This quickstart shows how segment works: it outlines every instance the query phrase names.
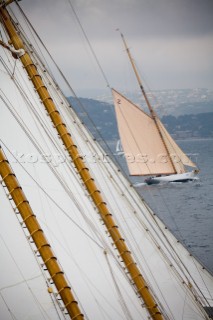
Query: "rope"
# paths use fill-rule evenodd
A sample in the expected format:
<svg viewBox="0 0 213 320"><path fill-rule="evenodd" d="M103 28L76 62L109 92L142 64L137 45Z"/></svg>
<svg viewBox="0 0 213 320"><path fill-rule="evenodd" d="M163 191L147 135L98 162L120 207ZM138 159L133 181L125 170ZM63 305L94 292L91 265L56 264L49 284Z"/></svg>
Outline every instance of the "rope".
<svg viewBox="0 0 213 320"><path fill-rule="evenodd" d="M10 315L13 320L18 320L13 313L10 308L8 304L3 296L1 292L0 293L1 297L4 303L7 308L8 311Z"/></svg>
<svg viewBox="0 0 213 320"><path fill-rule="evenodd" d="M107 251L105 250L104 252L106 260L111 276L116 290L119 298L120 299L120 303L123 310L124 315L127 320L133 320L133 319L128 308L121 292L115 277L109 260Z"/></svg>
<svg viewBox="0 0 213 320"><path fill-rule="evenodd" d="M54 204L76 227L82 232L91 240L100 248L103 249L103 247L94 239L76 222L75 222L63 208L59 206L57 202L50 196L30 174L19 161L19 164L22 168L27 174L34 182L42 191ZM16 159L12 152L10 150L0 138L1 143L14 158Z"/></svg>
<svg viewBox="0 0 213 320"><path fill-rule="evenodd" d="M87 35L79 18L71 2L71 0L67 0L74 14L82 32L87 42L93 56L97 64L104 79L108 87L110 88L110 86L107 78L105 72L104 72L102 67L93 48L89 39Z"/></svg>
<svg viewBox="0 0 213 320"><path fill-rule="evenodd" d="M23 280L24 281L14 284L14 285L2 288L1 291L5 289L8 289L9 287L13 287L18 285L22 283L26 283L25 284L27 288L31 294L35 303L36 304L38 308L41 313L43 319L47 318L50 319L43 307L36 297L28 283L28 281L38 277L39 276L29 279L30 280L26 279L25 278L21 270L13 256L12 253L4 240L1 234L0 237L11 258L15 265L17 269Z"/></svg>

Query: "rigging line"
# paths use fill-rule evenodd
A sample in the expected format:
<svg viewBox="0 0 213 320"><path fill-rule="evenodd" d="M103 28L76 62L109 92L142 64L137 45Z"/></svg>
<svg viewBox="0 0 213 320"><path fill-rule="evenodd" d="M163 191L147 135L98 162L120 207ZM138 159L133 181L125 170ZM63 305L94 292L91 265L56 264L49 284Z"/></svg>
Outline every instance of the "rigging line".
<svg viewBox="0 0 213 320"><path fill-rule="evenodd" d="M29 233L29 236L31 236L31 234ZM63 309L61 309L63 311L64 310L64 306ZM14 209L16 208L17 211L17 208L16 207ZM28 237L29 240L29 237ZM55 285L55 286L57 286ZM11 203L11 202L10 202ZM14 210L15 211L15 210ZM17 213L17 212L16 212ZM39 229L40 230L40 229ZM36 251L37 252L37 251Z"/></svg>
<svg viewBox="0 0 213 320"><path fill-rule="evenodd" d="M154 217L152 217L155 223L159 228L160 233L161 232L167 243L170 247L178 259L180 259L177 253L171 245L171 244L166 235L157 221ZM139 217L138 220L141 224L143 223ZM172 256L175 261L177 262L177 261L174 256ZM148 207L146 208L149 210L151 210ZM165 246L166 250L169 250L166 248ZM181 268L179 264L180 270ZM161 221L159 218L158 219ZM168 229L167 226L166 228ZM184 274L183 270L182 271Z"/></svg>
<svg viewBox="0 0 213 320"><path fill-rule="evenodd" d="M84 277L85 275L85 281L89 282L95 289L98 293L99 295L100 293L99 289L95 286L93 282L87 277L87 273L84 272L79 265L72 255L71 251L69 247L67 249L64 245L64 243L63 243L53 234L54 236L57 241L64 251L68 256L74 263L82 274L83 273ZM107 313L106 312L99 302L97 300L89 285L87 285L88 290L90 291L101 312L102 312L101 310L103 309L103 312ZM105 297L102 294L103 299L112 307L112 306L109 301L107 301ZM49 229L48 226L46 227L53 233L52 230ZM115 262L117 262L114 256L112 255L115 260ZM106 245L106 246L108 250L108 245ZM105 248L104 250L101 251L105 251Z"/></svg>
<svg viewBox="0 0 213 320"><path fill-rule="evenodd" d="M12 254L12 253L4 240L1 234L0 235L1 239L10 256L16 267L23 280L23 284L24 282L27 288L31 294L35 303L35 306L36 304L38 308L41 313L43 319L46 319L46 315L48 319L50 319L47 313L44 309L40 302L39 302L37 297L36 296L33 292L29 284L27 279L25 279L24 274L23 274L21 269L18 265L15 259ZM31 278L30 280L32 280Z"/></svg>
<svg viewBox="0 0 213 320"><path fill-rule="evenodd" d="M18 320L11 310L4 297L3 296L3 295L0 291L0 295L5 305L6 306L9 313L12 319L17 320Z"/></svg>
<svg viewBox="0 0 213 320"><path fill-rule="evenodd" d="M73 257L73 256L66 238L64 232L62 232L62 231L59 224L58 225L58 229L61 235L61 239L63 239L63 246L62 244L50 228L44 223L49 231L51 232L56 240L62 248L66 253L68 252L64 249L66 244L67 249L69 252L69 256L72 260L72 261L74 260L75 265L80 269L79 265L78 264ZM92 224L87 217L83 215L83 212L82 215L91 230L96 234L96 230L94 225L92 225ZM88 285L87 286L88 288L93 297L97 304L100 310L101 313L106 312L101 306L97 300L95 296L90 289ZM88 318L86 311L87 310L84 310L83 306L81 307L84 313L85 317L85 318L89 319ZM73 291L75 295L79 302L78 296L74 289L73 290ZM98 233L97 236L101 242L101 235L100 237ZM102 316L105 320L105 317L103 313ZM88 244L91 247L90 241ZM99 264L99 260L97 259L98 264ZM94 254L95 255L96 255L95 251ZM103 239L102 242L104 243ZM87 276L86 274L85 277Z"/></svg>
<svg viewBox="0 0 213 320"><path fill-rule="evenodd" d="M19 120L17 120L17 118L14 114L10 107L7 105L7 106L12 114L13 114L13 117L14 115L16 119L20 125L23 129L24 131L28 136L34 145L36 148L36 146L33 139L30 137L26 131L26 128L25 130ZM62 184L62 180L58 177L58 180L59 178ZM76 205L78 206L77 202Z"/></svg>
<svg viewBox="0 0 213 320"><path fill-rule="evenodd" d="M157 223L155 218L153 217L152 217L154 220L160 231L163 232L161 228L160 228L158 223ZM172 245L169 243L169 242L167 237L165 235L164 233L164 238L165 236L167 238L167 239L166 239L170 246ZM177 255L177 254L172 247L171 247L175 254ZM150 212L150 209L147 207L148 212ZM179 256L178 258L180 259ZM138 217L137 216L137 218L138 218Z"/></svg>
<svg viewBox="0 0 213 320"><path fill-rule="evenodd" d="M204 280L202 275L198 267L197 268L196 260L192 255L193 260L192 260L194 264L194 265L196 268L200 276L200 278L201 278L204 285L209 295L210 298L211 296L211 300L213 300L213 296L208 287L205 281ZM209 305L210 307L210 301L209 303L207 299L208 306Z"/></svg>
<svg viewBox="0 0 213 320"><path fill-rule="evenodd" d="M122 270L121 267L120 269ZM119 266L120 268L120 265Z"/></svg>
<svg viewBox="0 0 213 320"><path fill-rule="evenodd" d="M64 246L64 243L59 240L58 238L48 226L46 226L49 230L54 236L57 241L61 247L71 260L76 266L83 276L85 276L85 281L91 285L105 301L119 316L120 314L111 304L109 300L107 300L99 289L99 288L95 286L94 282L87 276L87 274L80 266L72 255L72 254L69 247ZM108 315L106 311L96 299L89 285L87 285L87 286L98 306L101 309ZM106 245L107 251L108 249L111 254L111 249ZM122 271L122 269L118 263L117 266L118 268L119 266L119 270ZM117 264L117 261L113 254L112 253L112 256L114 259ZM102 250L102 251L103 252L105 249Z"/></svg>
<svg viewBox="0 0 213 320"><path fill-rule="evenodd" d="M116 164L117 164L118 167L120 167L119 163L117 159L113 157L112 152L109 146L105 140L104 139L102 135L95 125L92 119L87 112L83 105L77 97L75 93L71 87L69 83L56 63L51 55L48 51L47 49L33 27L29 21L28 21L38 38L42 44L59 72L67 85L77 100L80 106L83 111L87 116L90 121L90 122L97 133L98 135L104 143L105 146L111 156L113 160L111 161ZM128 181L128 177L126 173L124 171L123 174L126 178ZM61 93L63 99L64 99L64 95ZM75 113L72 109L72 111L75 115L76 118L76 114ZM57 88L59 89L57 84L55 83ZM66 104L67 103L67 99L65 99ZM21 7L20 10L22 10ZM127 190L129 189L127 188L126 188ZM26 18L27 20L27 17ZM70 111L71 113L71 110ZM117 173L117 170L116 171Z"/></svg>
<svg viewBox="0 0 213 320"><path fill-rule="evenodd" d="M123 218L127 228L127 232L129 233L128 241L129 239L129 247L131 250L131 251L135 253L137 251L140 256L140 259L141 257L143 262L142 264L138 256L135 254L135 259L141 270L143 270L144 276L145 274L147 279L148 279L147 274L144 269L143 264L145 264L156 286L161 294L161 296L168 308L168 310L170 310L171 311L169 306L167 303L166 297L163 294L161 289L158 284L154 275L150 268L148 263L147 263L145 258L143 254L142 248L140 247L138 242L136 238L135 240L134 233L126 222L125 217L122 213L121 215ZM163 306L160 301L158 302L164 312L165 318L166 316L166 310L164 310ZM154 286L147 280L147 283L151 289ZM154 239L152 239L152 240L156 246L158 245ZM145 226L142 228L146 230L148 228ZM126 231L122 230L123 234L126 234ZM158 300L158 298L156 295L156 300ZM139 225L135 224L136 227L139 227L137 226ZM130 243L130 237L132 238ZM133 243L133 247L132 245Z"/></svg>
<svg viewBox="0 0 213 320"><path fill-rule="evenodd" d="M158 245L156 241L156 240L153 239L156 246ZM155 223L156 221L155 220L157 219L154 219ZM150 212L149 208L148 211L149 212ZM158 227L159 229L159 225L157 225ZM167 241L168 243L168 239L166 239ZM176 251L175 254L177 255ZM173 251L175 250L173 249L172 247ZM164 236L165 238L165 233ZM161 231L162 233L162 230ZM168 249L167 248L167 250L168 250ZM165 255L165 257L166 257L166 256ZM173 256L173 258L174 258L174 257ZM168 259L168 258L167 257L167 259Z"/></svg>
<svg viewBox="0 0 213 320"><path fill-rule="evenodd" d="M25 40L26 42L25 44L26 46L34 57L34 59L37 59L38 63L40 63L42 67L46 68L46 64L48 66L47 70L51 77L51 79L57 88L59 89L59 85L58 85L56 80L47 61L44 56L36 40L35 41L36 44L38 48L36 51L36 49L30 41L27 36L22 27L19 30L20 33ZM34 32L34 33L41 45L44 49L52 62L65 82L66 83L73 94L75 97L75 92L66 79L59 67L56 63L53 57L38 34L30 21L27 17L23 10L17 2L16 3L17 5L24 18L27 22L28 24L31 29L31 33ZM39 53L38 55L38 51L39 50L41 53L41 57L42 55L43 61L41 60Z"/></svg>
<svg viewBox="0 0 213 320"><path fill-rule="evenodd" d="M156 241L154 241L155 243L155 245L157 245ZM168 243L168 238L167 241ZM159 227L159 226L158 225L158 227ZM161 231L162 233L162 230ZM164 236L165 236L165 235L164 234ZM177 253L176 252L176 254L177 254Z"/></svg>
<svg viewBox="0 0 213 320"><path fill-rule="evenodd" d="M32 112L37 119L40 124L52 142L55 146L57 150L62 149L62 147L59 143L57 144L61 147L59 148L57 147L56 142L52 137L51 139L51 134L52 134L49 130L49 133L47 127L46 129L46 124L44 123L44 119L38 114L37 110L34 110L32 103L30 102L20 85L16 79L12 78L12 79L14 82L21 95L27 104L30 105ZM8 68L4 62L2 62L2 63L7 71L10 76L11 74L11 73ZM37 112L37 114L35 113Z"/></svg>
<svg viewBox="0 0 213 320"><path fill-rule="evenodd" d="M96 126L93 120L89 115L79 98L77 96L70 84L59 67L43 42L33 26L18 3L16 2L17 5L28 23L44 48L55 66L62 78L65 82L71 92L77 101L84 113L88 118L93 127L103 142L107 149L110 155L112 156L112 152L108 144L97 127ZM67 100L64 96L55 80L53 79L52 79L58 90L60 91L63 98L67 103ZM119 167L119 163L116 158L113 157L113 162L117 164ZM128 181L128 177L127 174L123 173L127 179ZM37 55L37 60L38 58L40 62L41 61L39 57ZM51 75L52 77L52 72ZM73 111L75 114L74 110Z"/></svg>
<svg viewBox="0 0 213 320"><path fill-rule="evenodd" d="M83 274L85 282L89 282L88 280L87 273L84 272L79 265L73 256L69 246L66 246L64 245L66 241L65 240L64 235L61 231L62 236L64 239L63 243L60 239L59 241L59 239L53 231L46 223L41 220L40 220L46 227L48 230L50 234L52 234L55 240L59 244L63 251L67 254L69 259L74 263L79 270L81 274ZM101 311L101 306L97 300L91 289L89 285L87 283L87 287L93 297L99 308ZM84 312L86 318L88 318L86 312L82 306L82 309ZM94 288L98 291L98 288L91 282ZM116 262L117 262L114 256L112 255ZM110 302L106 301L109 305L110 305ZM77 295L75 291L75 295L77 298ZM106 243L106 247L108 248L108 246ZM104 312L106 311L102 308ZM100 294L100 292L97 293ZM103 296L102 296L103 298L105 297ZM104 240L103 241L104 243Z"/></svg>
<svg viewBox="0 0 213 320"><path fill-rule="evenodd" d="M89 278L88 279L87 272L86 274L82 268L81 270L81 268L73 256L70 250L70 248L64 245L64 241L62 242L49 227L47 224L46 227L50 233L54 236L55 239L58 243L62 249L68 256L71 260L76 266L79 269L80 273L84 275L86 281L91 284L98 293L100 295L101 295L108 305L117 312L111 304L104 296ZM107 314L106 310L104 310L100 304L96 299L89 285L87 285L87 286L98 306L101 309ZM115 254L112 254L111 250L106 243L106 247L112 255L115 261L116 264L117 262L117 261L114 255ZM123 271L121 267L119 271ZM119 267L121 266L117 264L118 268ZM42 220L41 222L43 222L45 226L45 224ZM102 252L106 249L103 249ZM75 296L77 296L76 294L75 292ZM120 315L119 312L118 315ZM103 241L105 241L104 239ZM63 237L63 234L62 235Z"/></svg>
<svg viewBox="0 0 213 320"><path fill-rule="evenodd" d="M58 208L59 210L63 212L66 217L82 232L91 240L101 249L105 249L94 239L76 222L68 215L66 211L61 208L53 198L46 192L32 176L24 167L21 163L19 163L22 168L27 174L35 183L43 192ZM1 142L10 154L15 158L13 154L9 149L4 143L0 138L0 140Z"/></svg>
<svg viewBox="0 0 213 320"><path fill-rule="evenodd" d="M176 250L172 246L170 241L167 236L164 232L155 218L153 217L154 220L159 228L159 230L165 239L168 245L173 252L175 256L171 255L171 256L177 264L180 270L179 272L176 267L175 274L181 280L179 281L183 281L183 277L180 275L180 271L181 271L186 278L188 282L188 284L192 284L190 283L189 278L191 279L197 290L197 292L195 291L193 287L192 288L188 286L187 287L193 296L195 300L199 302L199 308L201 304L202 305L200 302L200 298L202 295L202 299L206 302L206 304L210 306L210 304L207 299L204 295L196 281L190 273L188 269L181 259L179 255ZM161 251L168 263L170 262L169 258L166 254ZM201 276L201 280L206 288L206 284L203 278ZM192 255L192 260L194 264L196 261ZM139 223L142 223L139 217L138 218ZM165 248L168 253L168 248L165 247ZM186 250L184 246L183 245L184 250ZM190 278L186 277L188 276L186 274L187 273L189 277ZM187 284L185 281L184 282L184 284ZM146 209L150 210L148 207ZM162 221L159 219L158 217L159 221ZM197 270L197 266L196 264L196 268ZM187 272L185 273L184 270ZM176 256L177 260L175 258ZM200 273L199 270L198 273Z"/></svg>
<svg viewBox="0 0 213 320"><path fill-rule="evenodd" d="M98 66L105 81L108 87L110 88L109 82L106 76L95 52L87 35L79 18L79 17L76 12L73 5L72 4L70 0L67 0L72 10L77 21L84 36L87 42L93 56Z"/></svg>
<svg viewBox="0 0 213 320"><path fill-rule="evenodd" d="M39 274L39 275L29 278L23 280L15 283L11 285L5 286L0 288L0 291L4 291L4 290L18 286L21 284L26 283L27 280L27 282L33 280L34 280L41 277L42 275L43 274ZM3 238L1 234L0 236L3 242Z"/></svg>
<svg viewBox="0 0 213 320"><path fill-rule="evenodd" d="M11 109L8 104L6 104L9 110L15 118L24 131L28 136L31 141L36 148L37 148L37 147L34 142L34 138L33 140L32 137L28 135L28 133L21 123L20 120L18 120L14 113ZM81 214L85 217L84 218L93 230L96 234L97 237L97 232L94 231L95 229L94 225L92 223L86 216L80 208L78 209L81 210ZM67 187L64 184L62 180L61 180L59 176L56 176L60 183L61 183L65 190L68 194L69 195L70 193L68 189L67 191ZM55 174L57 174L57 172L52 172ZM54 168L50 168L52 167L49 168L54 170ZM76 202L77 207L79 206ZM7 102L5 101L4 101L5 103ZM2 91L1 88L0 90ZM100 237L99 238L100 240Z"/></svg>
<svg viewBox="0 0 213 320"><path fill-rule="evenodd" d="M47 48L43 41L38 34L30 21L27 17L20 5L19 5L17 1L16 0L16 4L22 14L29 25L30 27L33 31L43 47L49 56L51 60L55 66L65 82L71 91L73 95L77 98L77 97L73 89L66 78L61 70L55 61L53 57ZM54 75L53 77L51 72L51 76L53 79L52 79L57 87L59 87L58 86L55 79L54 79ZM36 49L35 51L37 58L42 64L44 66L40 58L36 52ZM23 35L23 32L22 33Z"/></svg>
<svg viewBox="0 0 213 320"><path fill-rule="evenodd" d="M52 139L53 144L55 144L54 140ZM47 132L46 130L43 125L44 130ZM23 95L24 95L23 91L22 94ZM7 67L4 68L7 69ZM10 73L9 70L8 73ZM51 81L48 79L47 79L47 80ZM67 102L66 100L65 102ZM12 77L12 79L13 79L13 78ZM52 80L52 79L51 78L51 80ZM16 85L17 85L17 84L16 83ZM20 88L19 89L20 91ZM34 111L33 112L34 114ZM42 119L42 121L43 121L43 120ZM41 121L40 120L40 122L41 122ZM49 133L47 133L47 134L48 134ZM60 146L61 148L61 145Z"/></svg>
<svg viewBox="0 0 213 320"><path fill-rule="evenodd" d="M181 228L179 228L174 216L172 214L170 209L168 205L168 203L165 198L163 194L160 189L157 189L162 199L166 209L168 212L170 217L171 217L175 227L179 234L180 240L184 242L182 243L185 243L185 241L182 233L180 229ZM156 202L154 196L153 199L155 203L156 206Z"/></svg>
<svg viewBox="0 0 213 320"><path fill-rule="evenodd" d="M163 294L159 286L151 269L147 263L142 251L142 247L141 249L137 240L136 240L134 236L134 232L132 232L130 227L129 226L126 222L125 216L122 214L122 210L121 213L121 215L125 223L127 228L127 232L129 233L129 237L127 237L130 242L130 237L132 238L131 242L129 244L129 248L130 248L132 252L137 252L135 251L136 249L138 253L142 259L143 263L145 264L151 275L151 276L155 283L158 288L159 292L160 292L163 299L169 310L170 310L169 306L166 301L166 299ZM139 257L135 256L137 263L140 267L142 271L144 269L139 259ZM152 239L152 240L156 246L158 245L154 239ZM144 229L146 230L147 228L148 227L144 225L143 228ZM147 281L148 285L149 283L150 288L152 288L152 285ZM122 230L123 234L126 234L126 231ZM134 251L131 243L132 242L134 247ZM138 228L138 224L135 224L136 228L137 226ZM146 272L144 271L143 271L145 276ZM164 309L164 311L166 315L166 311ZM135 223L137 221L133 220L134 222ZM161 306L162 308L163 311L163 306ZM146 278L148 279L148 277ZM157 300L157 297L156 298ZM159 303L160 305L160 302Z"/></svg>
<svg viewBox="0 0 213 320"><path fill-rule="evenodd" d="M59 302L55 296L56 295L52 296L54 295L50 293L50 297L51 299L57 314L59 320L61 320L63 318L65 320L66 320L66 319L65 315L62 311L60 315L59 309L61 312L62 310L60 308Z"/></svg>
<svg viewBox="0 0 213 320"><path fill-rule="evenodd" d="M50 284L50 279L45 273L39 261L38 257L32 247L32 245L29 241L28 237L25 233L23 228L22 228L24 235L26 238L30 246L29 246L35 258L39 268L40 268L41 274L35 277L33 277L26 280L29 281L33 280L42 276L44 277L47 288L49 288L51 283ZM60 302L57 298L54 292L54 295L51 295L50 293L50 297L56 312L58 314L59 318L63 317L65 320L65 316L61 307ZM1 289L0 290L0 291L8 288L16 286L22 283L24 283L24 281L20 281L20 282L10 286L4 287ZM49 231L53 233L51 229L46 225L46 226L49 230ZM14 211L14 209L11 202L10 203L11 207ZM20 219L19 221L17 214L16 216L18 221L20 224ZM61 314L60 316L59 312L60 310ZM4 191L6 190L3 187ZM53 235L55 236L54 233ZM0 235L1 237L1 233ZM5 193L6 195L6 192Z"/></svg>
<svg viewBox="0 0 213 320"><path fill-rule="evenodd" d="M173 250L173 245L172 247L164 232L163 231L162 229L161 231L162 233L170 247L174 252L177 257L175 258L174 255L173 258L177 263L177 261L182 262L180 261L179 261L180 259L177 253ZM149 188L149 192L151 196L154 203L155 203L157 209L157 203L154 197L153 198L153 194L151 190ZM160 192L160 196L161 195L164 202L165 206L169 213L170 213L169 207L166 205L164 197L163 197ZM174 219L174 223L178 231L178 226L177 228L176 224ZM155 218L154 220L156 224L158 224ZM182 269L179 264L178 262L179 267ZM160 225L159 228L160 229L161 229ZM178 259L179 260L175 259L178 258Z"/></svg>
<svg viewBox="0 0 213 320"><path fill-rule="evenodd" d="M13 21L16 26L18 23L19 29L20 27L22 31L21 31L23 36L26 41L27 45L29 41L29 45L31 51L32 50L32 46L34 48L30 41L29 38L23 28L18 21L11 7L9 7L10 14L13 18ZM29 24L29 20L26 19L26 15L25 17L22 12L21 12L24 18L24 19L28 25L28 29L35 42L36 45L39 51L41 56L42 56L43 60L49 69L50 70L51 70L47 61L38 44L38 41L37 41L32 29ZM42 65L45 67L44 62ZM20 9L22 8L19 8L20 12L21 11ZM17 1L16 4L18 5ZM38 52L37 55L39 56ZM52 73L51 76L53 76Z"/></svg>
<svg viewBox="0 0 213 320"><path fill-rule="evenodd" d="M83 212L80 208L78 203L76 203L76 205L81 212L81 213L86 221L90 226L90 227L96 235L97 237L98 235L98 234L94 225L89 219ZM3 98L4 103L6 104L8 108L19 124L27 135L29 135L28 134L25 128L23 128L23 127L19 120L18 120L13 112L7 104L5 100ZM66 186L63 182L59 176L56 176L56 177L62 185L69 196L70 194L69 187L68 190ZM29 137L31 141L34 145L36 148L35 142L34 144L34 139L31 139L30 135ZM75 224L74 220L72 220L66 212L68 218ZM99 244L97 243L102 250L104 248ZM78 227L82 229L82 232L84 229L82 228L77 224ZM36 182L39 187L41 185L37 182ZM52 172L55 174L56 174L56 172ZM99 239L100 241L100 237L99 235ZM13 157L15 158L14 154ZM1 88L0 91L2 91ZM0 96L1 98L3 97L1 96ZM89 235L88 235L89 237L91 236ZM24 170L26 171L25 168ZM27 173L29 174L28 171ZM41 186L40 188L42 189ZM87 236L87 233L86 234Z"/></svg>
<svg viewBox="0 0 213 320"><path fill-rule="evenodd" d="M133 319L127 306L124 299L117 282L115 277L113 273L112 267L109 260L108 256L108 252L105 250L104 252L107 263L111 276L112 279L116 290L120 300L121 308L123 309L124 315L126 319L133 320Z"/></svg>
<svg viewBox="0 0 213 320"><path fill-rule="evenodd" d="M41 272L41 274L35 277L33 277L26 280L28 281L33 280L42 276L45 280L45 282L48 289L49 287L49 279L45 273L43 269L39 260L39 258L35 253L35 252L32 247L32 245L29 241L27 234L25 233L23 228L22 227L23 233L26 239L29 244L29 247L31 250L39 268ZM56 304L58 304L60 310L59 302L54 295L54 299L51 295L50 297L52 301L52 302L57 314L59 313L58 308L57 310ZM13 287L22 283L24 283L24 281L22 281L13 285L1 288L0 287L0 291L5 289L8 288ZM14 208L10 200L10 204L13 211L14 209ZM18 215L16 215L19 224L21 222L18 217ZM7 196L5 188L3 188L4 191ZM0 233L0 235L2 239L2 235ZM62 312L62 316L64 316L63 314ZM59 318L61 319L60 315Z"/></svg>
<svg viewBox="0 0 213 320"><path fill-rule="evenodd" d="M16 65L17 63L17 59L15 59L13 70L12 75L13 78L15 74Z"/></svg>
<svg viewBox="0 0 213 320"><path fill-rule="evenodd" d="M129 232L131 235L135 244L137 245L135 246L138 246L136 241L134 237L133 236L133 235L129 229ZM113 192L112 194L110 187L109 189L110 193L111 193L111 197L114 198ZM141 264L138 259L137 260L135 256L135 258L139 266L140 265L141 267ZM119 208L117 203L115 200L115 204L118 208L118 209L120 213L120 208ZM141 251L138 249L143 259L144 261L144 258ZM123 229L121 226L121 229L124 235L125 234L126 234L126 231L125 233ZM130 244L129 242L129 245L130 249L133 247ZM128 239L129 239L129 237L125 237ZM130 251L134 252L134 250L132 250ZM160 288L159 287L159 291L161 291ZM162 292L161 292L162 296L163 298L163 296ZM150 268L147 265L148 269ZM150 269L150 273L152 273L151 271ZM102 171L101 174L103 174ZM103 168L104 170L104 165ZM151 289L151 284L150 287ZM159 303L160 305L160 302Z"/></svg>
<svg viewBox="0 0 213 320"><path fill-rule="evenodd" d="M133 236L132 237L135 242L136 242ZM130 230L129 231L131 234ZM112 196L113 198L113 195ZM123 230L123 232L124 232L124 231ZM140 250L139 251L140 253Z"/></svg>
<svg viewBox="0 0 213 320"><path fill-rule="evenodd" d="M85 231L78 223L73 220L63 208L59 206L55 200L43 189L40 185L32 176L24 167L20 162L18 162L19 164L22 168L27 174L34 182L42 191L56 206L77 228L82 232L91 240L101 249L104 249L100 244ZM0 141L4 146L13 158L17 160L16 158L10 150L5 144L2 140L1 138Z"/></svg>

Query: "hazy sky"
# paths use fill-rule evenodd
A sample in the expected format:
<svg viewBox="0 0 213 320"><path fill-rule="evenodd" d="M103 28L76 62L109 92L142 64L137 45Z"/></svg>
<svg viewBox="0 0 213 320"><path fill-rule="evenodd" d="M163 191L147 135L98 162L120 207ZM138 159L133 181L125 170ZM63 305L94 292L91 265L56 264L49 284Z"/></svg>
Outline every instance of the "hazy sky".
<svg viewBox="0 0 213 320"><path fill-rule="evenodd" d="M22 0L20 4L64 72L77 92L82 94L82 90L93 89L101 90L107 86L97 66L78 24L71 8L70 2L72 3L111 86L124 90L131 86L137 89L137 83L132 75L132 71L119 34L115 31L118 27L125 35L141 74L151 89L182 88L191 88L202 87L213 88L213 0L207 0L101 0L56 0Z"/></svg>

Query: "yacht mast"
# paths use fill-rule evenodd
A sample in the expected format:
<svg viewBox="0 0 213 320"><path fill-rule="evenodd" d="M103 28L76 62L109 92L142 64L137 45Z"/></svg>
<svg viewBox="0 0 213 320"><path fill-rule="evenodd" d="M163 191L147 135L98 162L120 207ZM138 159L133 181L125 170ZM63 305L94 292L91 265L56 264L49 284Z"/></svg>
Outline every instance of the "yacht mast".
<svg viewBox="0 0 213 320"><path fill-rule="evenodd" d="M140 88L145 100L150 112L151 116L152 117L154 121L160 137L164 145L167 152L167 154L169 157L169 159L175 172L176 174L177 172L177 171L173 162L173 160L170 155L168 148L165 142L162 134L157 121L158 118L155 112L152 107L148 98L146 92L144 88L141 80L138 73L133 59L130 52L123 34L121 32L120 34L125 47L125 49L127 53L132 66L136 77Z"/></svg>
<svg viewBox="0 0 213 320"><path fill-rule="evenodd" d="M112 214L109 210L96 184L78 151L78 147L74 142L63 121L61 116L42 79L38 72L36 67L28 53L25 50L25 54L20 57L20 59L42 102L68 153L77 170L79 175L83 182L101 217L114 243L114 244L118 251L120 256L139 295L143 300L146 308L152 319L157 320L162 320L163 318L156 302L145 280L123 238L113 218ZM22 41L16 29L8 12L3 4L0 7L0 15L3 23L12 43L16 50L25 49Z"/></svg>
<svg viewBox="0 0 213 320"><path fill-rule="evenodd" d="M145 99L147 105L151 114L153 119L156 117L155 113L150 103L146 93L142 84L142 82L137 71L135 64L130 52L123 34L121 32L120 34L122 39L125 47L125 49L127 53L132 66L136 77L139 84L139 86Z"/></svg>

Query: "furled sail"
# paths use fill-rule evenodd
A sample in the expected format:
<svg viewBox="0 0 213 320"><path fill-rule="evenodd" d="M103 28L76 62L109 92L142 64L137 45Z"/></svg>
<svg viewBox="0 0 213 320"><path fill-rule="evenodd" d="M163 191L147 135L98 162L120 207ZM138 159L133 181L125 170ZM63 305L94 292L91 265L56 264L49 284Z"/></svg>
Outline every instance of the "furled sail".
<svg viewBox="0 0 213 320"><path fill-rule="evenodd" d="M158 128L157 127L155 121L147 114L122 95L113 89L114 102L119 132L121 139L123 148L125 152L127 162L130 174L135 175L170 174L177 173L182 173L186 171L184 165L193 167L197 167L191 160L180 148L172 138L160 120L156 117ZM160 130L162 137L161 137L158 130Z"/></svg>

